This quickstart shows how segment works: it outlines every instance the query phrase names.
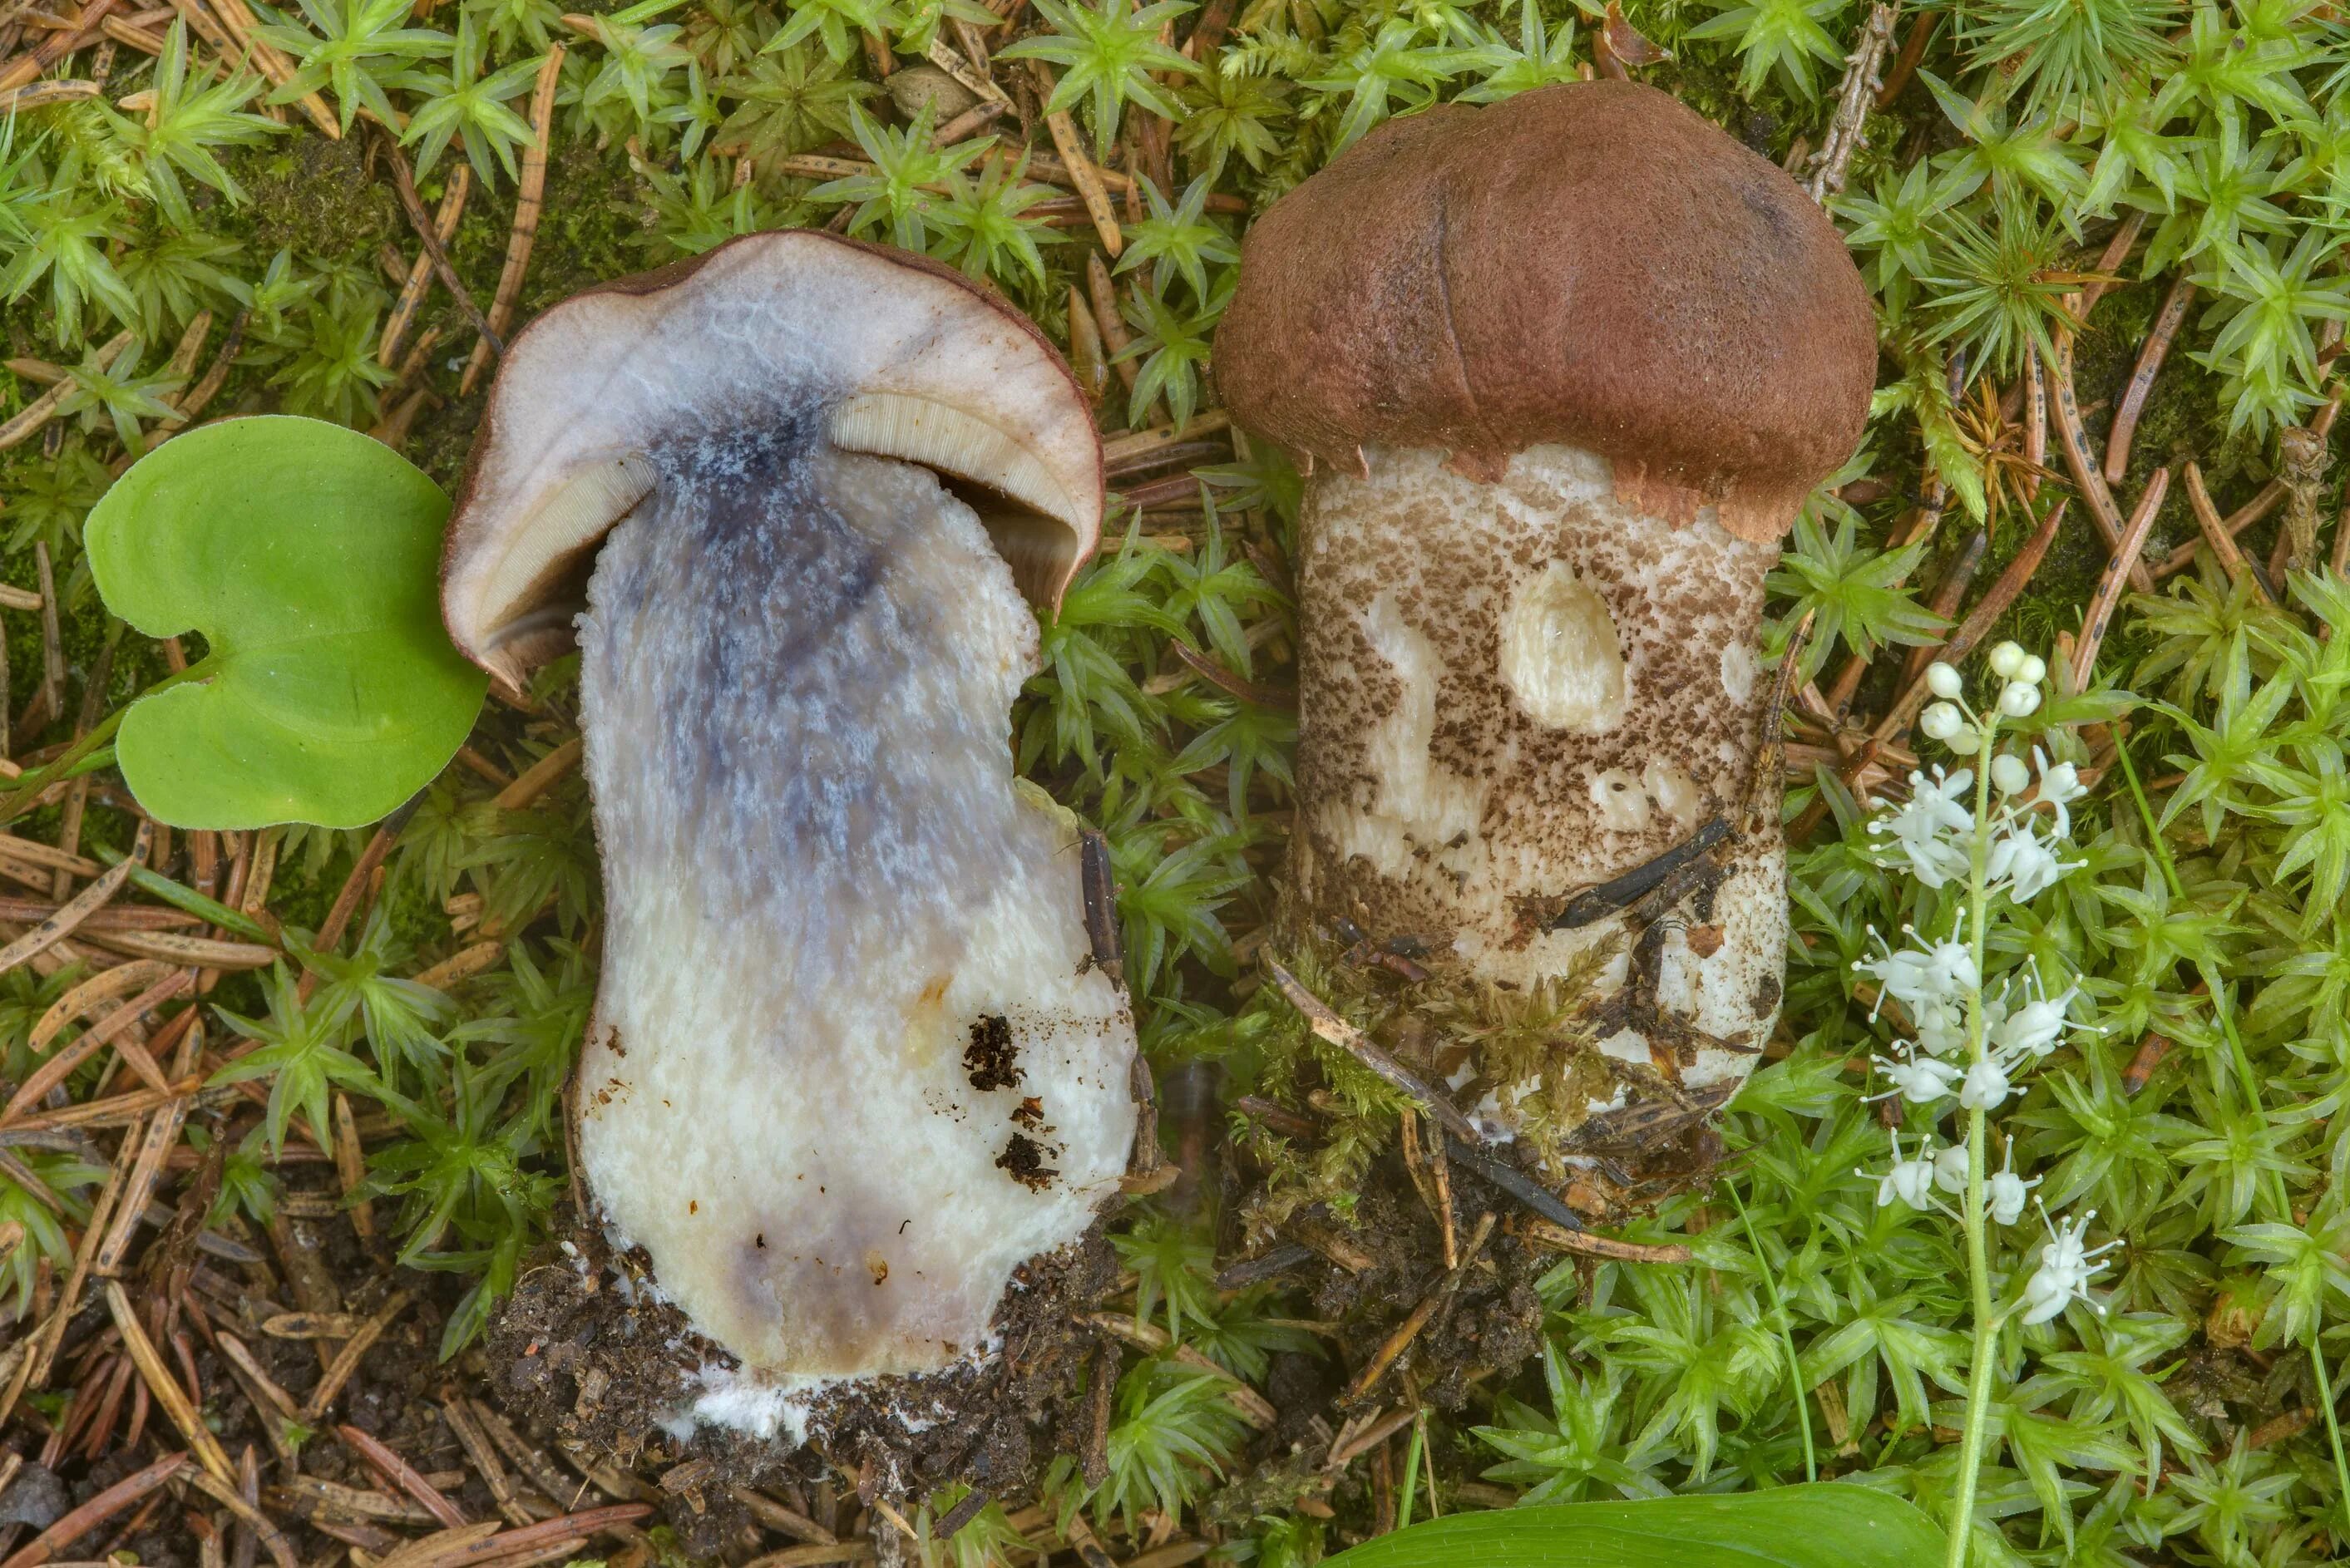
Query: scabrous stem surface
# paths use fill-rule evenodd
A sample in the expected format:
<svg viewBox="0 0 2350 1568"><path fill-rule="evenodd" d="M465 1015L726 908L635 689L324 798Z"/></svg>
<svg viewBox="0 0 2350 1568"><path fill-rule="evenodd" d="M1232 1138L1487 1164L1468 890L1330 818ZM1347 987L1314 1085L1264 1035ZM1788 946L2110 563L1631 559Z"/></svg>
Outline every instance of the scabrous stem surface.
<svg viewBox="0 0 2350 1568"><path fill-rule="evenodd" d="M1568 446L1537 446L1513 458L1500 481L1482 483L1446 468L1440 452L1369 449L1365 474L1326 470L1313 481L1303 521L1300 792L1304 805L1292 869L1297 896L1313 914L1350 917L1374 934L1432 937L1485 978L1522 984L1566 972L1575 955L1626 930L1620 917L1546 931L1566 898L1654 859L1722 817L1735 829L1752 778L1771 684L1754 652L1765 576L1777 548L1732 537L1704 510L1687 519L1660 518L1618 494L1607 460ZM1667 938L1659 1001L1705 1033L1756 1049L1777 1016L1785 940L1783 854L1775 821L1732 844L1720 887L1694 898L1695 924L1718 927L1720 946L1701 958L1683 930ZM1682 1067L1690 1085L1742 1075L1752 1055L1704 1045ZM1612 1053L1646 1063L1650 1041L1631 1030L1602 1044ZM1620 953L1600 981L1605 991L1623 984L1628 960Z"/></svg>
<svg viewBox="0 0 2350 1568"><path fill-rule="evenodd" d="M658 488L603 544L581 621L583 730L610 909L601 989L579 1076L578 1138L585 1178L617 1240L649 1251L658 1286L743 1368L714 1373L703 1414L742 1424L746 1388L783 1389L844 1376L933 1371L979 1350L1014 1268L1081 1237L1124 1168L1135 1118L1127 1078L1135 1040L1124 997L1089 961L1072 826L1015 786L1006 739L1008 707L1037 659L1037 625L976 516L923 468L836 451L805 420L775 433L681 440L665 449Z"/></svg>

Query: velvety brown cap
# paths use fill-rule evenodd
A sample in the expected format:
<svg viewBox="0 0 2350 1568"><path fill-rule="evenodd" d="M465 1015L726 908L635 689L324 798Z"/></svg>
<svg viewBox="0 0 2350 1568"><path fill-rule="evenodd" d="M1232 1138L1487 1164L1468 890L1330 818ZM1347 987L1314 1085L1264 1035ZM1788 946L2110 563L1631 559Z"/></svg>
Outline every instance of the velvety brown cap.
<svg viewBox="0 0 2350 1568"><path fill-rule="evenodd" d="M1231 410L1246 427L1314 459L1352 464L1365 443L1448 450L1462 472L1495 475L1513 453L1544 442L1582 446L1613 461L1618 490L1667 516L1691 517L1700 502L1720 502L1722 525L1747 539L1776 539L1810 490L1848 457L1862 436L1877 358L1870 298L1835 227L1788 175L1661 91L1637 83L1604 80L1551 86L1482 109L1448 104L1387 122L1267 210L1246 238L1239 284L1216 336L1214 377Z"/></svg>

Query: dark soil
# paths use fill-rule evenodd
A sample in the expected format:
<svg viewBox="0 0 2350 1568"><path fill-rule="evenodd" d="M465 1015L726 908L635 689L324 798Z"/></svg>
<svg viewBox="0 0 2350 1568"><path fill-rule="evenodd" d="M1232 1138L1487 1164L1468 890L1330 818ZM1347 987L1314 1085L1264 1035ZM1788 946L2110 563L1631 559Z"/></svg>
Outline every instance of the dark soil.
<svg viewBox="0 0 2350 1568"><path fill-rule="evenodd" d="M809 1416L806 1448L704 1426L681 1438L666 1426L701 1392L700 1368L733 1359L690 1327L678 1307L651 1298L649 1261L639 1250L619 1256L569 1211L557 1222L566 1248L526 1272L491 1331L486 1355L493 1386L511 1414L625 1469L650 1469L704 1459L712 1466L702 1496L723 1498L726 1485L820 1479L827 1463L867 1495L915 1500L950 1480L963 1480L1003 1500L1026 1496L1055 1453L1078 1451L1084 1438L1083 1371L1102 1336L1076 1320L1113 1290L1112 1252L1097 1228L1076 1245L1024 1266L1007 1291L993 1325L1002 1349L981 1364L928 1376L885 1378L820 1399ZM676 1521L689 1536L716 1538L731 1521L717 1506Z"/></svg>

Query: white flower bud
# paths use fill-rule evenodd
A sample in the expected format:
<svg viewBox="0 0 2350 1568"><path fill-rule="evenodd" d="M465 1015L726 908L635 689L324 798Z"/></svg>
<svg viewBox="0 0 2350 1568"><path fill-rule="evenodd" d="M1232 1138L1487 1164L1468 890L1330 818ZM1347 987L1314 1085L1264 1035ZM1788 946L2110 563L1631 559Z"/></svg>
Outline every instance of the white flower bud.
<svg viewBox="0 0 2350 1568"><path fill-rule="evenodd" d="M1947 662L1938 659L1929 664L1926 671L1926 681L1929 689L1936 697L1947 700L1955 700L1960 697L1964 689L1962 677L1957 669Z"/></svg>
<svg viewBox="0 0 2350 1568"><path fill-rule="evenodd" d="M1957 1194L1965 1191L1970 1162L1968 1145L1955 1142L1934 1157L1934 1180L1937 1187L1947 1193Z"/></svg>
<svg viewBox="0 0 2350 1568"><path fill-rule="evenodd" d="M2036 686L2046 678L2047 668L2043 659L2036 655L2026 654L2012 679Z"/></svg>
<svg viewBox="0 0 2350 1568"><path fill-rule="evenodd" d="M1999 703L2002 712L2012 717L2021 718L2034 712L2041 704L2041 694L2037 686L2018 680L2010 682L2002 691Z"/></svg>
<svg viewBox="0 0 2350 1568"><path fill-rule="evenodd" d="M1997 1061L1987 1058L1975 1063L1969 1068L1961 1084L1959 1096L1960 1106L1967 1110L1994 1110L2007 1098L2012 1090L2012 1084L2005 1071Z"/></svg>
<svg viewBox="0 0 2350 1568"><path fill-rule="evenodd" d="M1988 659L1989 665L1993 673L2003 680L2016 679L2026 659L2030 657L2020 645L2011 640L2002 640L1991 649Z"/></svg>
<svg viewBox="0 0 2350 1568"><path fill-rule="evenodd" d="M1974 755L1980 749L1982 742L1980 733L1972 728L1962 728L1955 733L1947 737L1944 742L1951 752L1961 756Z"/></svg>
<svg viewBox="0 0 2350 1568"><path fill-rule="evenodd" d="M2013 794L2025 789L2031 783L2030 770L2022 759L2011 753L2002 753L1992 760L1990 765L1991 777L1994 787L2003 794Z"/></svg>
<svg viewBox="0 0 2350 1568"><path fill-rule="evenodd" d="M1939 741L1948 741L1963 727L1964 721L1958 709L1949 701L1937 701L1928 706L1921 716L1919 722L1921 731L1930 738Z"/></svg>

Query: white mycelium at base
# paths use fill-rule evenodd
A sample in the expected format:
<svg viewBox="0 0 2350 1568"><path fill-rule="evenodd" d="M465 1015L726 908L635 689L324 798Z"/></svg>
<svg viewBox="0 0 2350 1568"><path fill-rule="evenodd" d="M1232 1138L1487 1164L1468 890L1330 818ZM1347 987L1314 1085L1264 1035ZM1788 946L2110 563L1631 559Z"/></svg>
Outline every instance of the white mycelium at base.
<svg viewBox="0 0 2350 1568"><path fill-rule="evenodd" d="M1531 930L1525 909L1617 877L1684 842L1717 815L1739 821L1770 691L1754 652L1764 576L1778 552L1727 534L1708 506L1679 525L1617 498L1608 462L1582 449L1547 444L1514 455L1500 481L1483 483L1451 471L1440 452L1367 448L1364 472L1326 470L1312 480L1301 528L1301 839L1294 866L1308 908L1347 914L1381 936L1440 932L1480 976L1520 985L1564 972L1594 942L1628 937L1620 917L1560 931ZM1700 960L1679 929L1665 943L1659 1002L1708 1033L1760 1045L1776 1019L1786 937L1783 850L1774 828L1738 843L1712 908L1722 945ZM1746 1074L1753 1055L1706 1047L1680 1075L1692 1087ZM1626 1060L1648 1061L1645 1039L1628 1031L1600 1044ZM1623 984L1629 958L1620 951L1598 981L1603 994Z"/></svg>
<svg viewBox="0 0 2350 1568"><path fill-rule="evenodd" d="M1018 1265L1079 1240L1124 1171L1136 1118L1128 1079L1135 1036L1123 996L1089 961L1074 831L1015 786L1007 741L1007 709L1037 659L1037 625L976 516L924 469L836 451L809 420L787 434L672 441L664 451L660 484L605 541L581 620L583 726L609 909L601 987L579 1077L580 1162L593 1199L619 1243L645 1248L658 1289L742 1366L708 1367L701 1417L772 1434L797 1397L846 1378L938 1371L986 1348L989 1322ZM965 1059L976 1035L1019 1081L976 1088Z"/></svg>

